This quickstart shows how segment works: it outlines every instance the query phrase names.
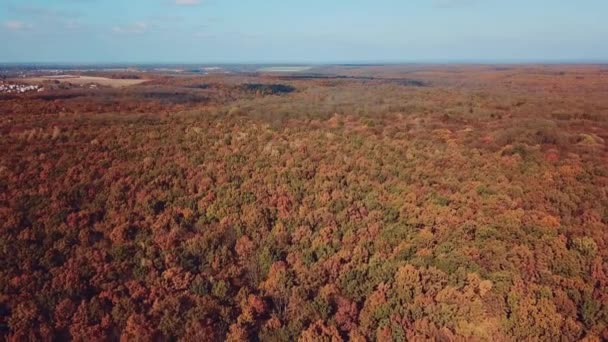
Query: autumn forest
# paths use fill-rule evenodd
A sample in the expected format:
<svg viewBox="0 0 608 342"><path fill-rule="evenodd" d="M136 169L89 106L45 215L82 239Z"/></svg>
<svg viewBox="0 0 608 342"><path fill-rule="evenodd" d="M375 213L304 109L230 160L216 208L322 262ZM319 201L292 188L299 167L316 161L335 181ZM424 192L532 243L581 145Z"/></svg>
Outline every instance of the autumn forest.
<svg viewBox="0 0 608 342"><path fill-rule="evenodd" d="M306 72L175 73L92 73L91 77L138 80L129 86L79 85L56 81L40 81L41 91L0 95L0 340L151 341L522 341L608 341L608 67L599 65L529 65L495 66L372 65L320 67Z"/></svg>

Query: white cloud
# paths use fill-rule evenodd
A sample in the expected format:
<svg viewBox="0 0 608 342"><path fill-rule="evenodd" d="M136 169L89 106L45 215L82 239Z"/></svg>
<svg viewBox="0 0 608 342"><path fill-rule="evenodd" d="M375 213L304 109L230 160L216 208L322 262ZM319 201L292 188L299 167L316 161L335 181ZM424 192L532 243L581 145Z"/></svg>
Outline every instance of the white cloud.
<svg viewBox="0 0 608 342"><path fill-rule="evenodd" d="M212 33L206 32L195 32L194 35L195 37L200 38L207 39L216 38L216 35Z"/></svg>
<svg viewBox="0 0 608 342"><path fill-rule="evenodd" d="M65 23L64 27L68 30L78 30L82 28L82 25L80 21L78 20L69 20Z"/></svg>
<svg viewBox="0 0 608 342"><path fill-rule="evenodd" d="M149 29L149 25L144 22L138 22L131 25L125 26L117 26L113 27L112 31L116 33L131 34L141 34L147 32Z"/></svg>
<svg viewBox="0 0 608 342"><path fill-rule="evenodd" d="M201 4L201 0L173 0L173 2L175 5L184 6L192 6Z"/></svg>
<svg viewBox="0 0 608 342"><path fill-rule="evenodd" d="M476 0L433 0L433 4L435 7L442 8L449 8L464 7L469 6L474 4L478 1Z"/></svg>
<svg viewBox="0 0 608 342"><path fill-rule="evenodd" d="M9 30L16 31L25 30L31 28L31 26L30 25L20 21L14 20L10 20L12 21L7 21L3 23L3 27Z"/></svg>

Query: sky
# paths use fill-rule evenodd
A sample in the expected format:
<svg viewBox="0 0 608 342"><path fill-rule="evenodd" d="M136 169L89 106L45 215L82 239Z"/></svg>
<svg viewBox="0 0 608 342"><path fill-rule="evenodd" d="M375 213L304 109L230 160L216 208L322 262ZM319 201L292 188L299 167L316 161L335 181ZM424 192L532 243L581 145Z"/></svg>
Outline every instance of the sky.
<svg viewBox="0 0 608 342"><path fill-rule="evenodd" d="M608 61L608 0L264 0L0 0L0 63L42 62L47 63L331 63L400 62L516 62Z"/></svg>

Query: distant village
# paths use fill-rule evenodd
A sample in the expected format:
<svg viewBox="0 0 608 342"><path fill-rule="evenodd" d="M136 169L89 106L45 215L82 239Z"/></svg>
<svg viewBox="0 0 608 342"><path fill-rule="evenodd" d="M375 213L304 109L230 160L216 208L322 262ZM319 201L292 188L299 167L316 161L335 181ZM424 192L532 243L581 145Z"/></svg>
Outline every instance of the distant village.
<svg viewBox="0 0 608 342"><path fill-rule="evenodd" d="M15 84L7 83L3 81L0 81L0 93L5 93L12 94L10 93L19 94L31 92L40 92L44 91L44 87L37 85Z"/></svg>

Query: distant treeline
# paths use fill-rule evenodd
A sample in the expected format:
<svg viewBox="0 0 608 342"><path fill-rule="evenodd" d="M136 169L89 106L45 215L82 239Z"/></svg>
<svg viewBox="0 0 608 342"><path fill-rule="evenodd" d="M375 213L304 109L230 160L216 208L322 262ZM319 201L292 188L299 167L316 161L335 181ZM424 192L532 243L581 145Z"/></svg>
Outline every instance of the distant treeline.
<svg viewBox="0 0 608 342"><path fill-rule="evenodd" d="M420 80L413 79L391 78L360 76L331 75L316 74L306 74L302 75L297 75L279 76L278 79L287 80L306 80L321 79L325 80L342 79L349 80L372 81L383 81L406 86L424 87L429 85L428 83Z"/></svg>
<svg viewBox="0 0 608 342"><path fill-rule="evenodd" d="M289 85L279 84L266 84L252 83L242 84L241 88L246 91L254 92L258 92L265 95L281 94L294 92L297 89L294 87Z"/></svg>

